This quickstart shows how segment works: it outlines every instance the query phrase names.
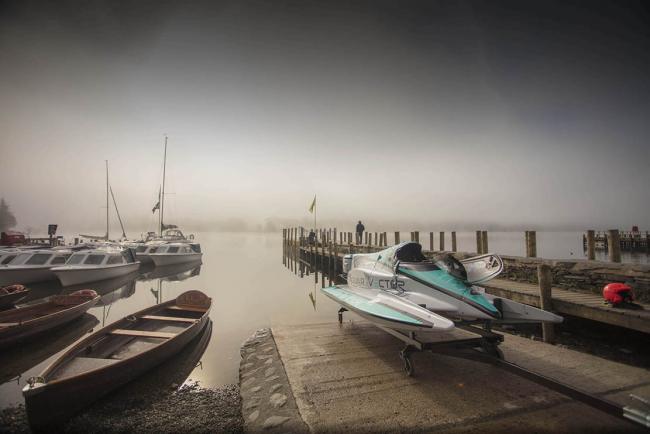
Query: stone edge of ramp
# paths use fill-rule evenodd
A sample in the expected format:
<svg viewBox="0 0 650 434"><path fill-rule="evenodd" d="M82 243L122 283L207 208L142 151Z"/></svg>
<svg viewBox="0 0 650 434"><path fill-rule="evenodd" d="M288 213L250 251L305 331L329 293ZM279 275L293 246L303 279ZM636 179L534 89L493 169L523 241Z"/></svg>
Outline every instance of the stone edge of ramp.
<svg viewBox="0 0 650 434"><path fill-rule="evenodd" d="M257 331L243 343L240 349L239 385L242 402L242 415L245 423L244 430L249 433L262 432L272 433L277 432L308 433L309 429L301 417L293 395L291 387L270 328L265 328Z"/></svg>

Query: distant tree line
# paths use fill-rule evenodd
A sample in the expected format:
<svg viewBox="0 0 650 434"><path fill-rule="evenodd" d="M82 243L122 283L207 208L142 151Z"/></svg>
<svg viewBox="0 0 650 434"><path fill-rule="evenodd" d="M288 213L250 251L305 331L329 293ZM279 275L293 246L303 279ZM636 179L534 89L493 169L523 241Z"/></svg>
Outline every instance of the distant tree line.
<svg viewBox="0 0 650 434"><path fill-rule="evenodd" d="M12 228L12 227L16 226L17 222L15 216L14 216L4 198L0 198L0 231L5 231Z"/></svg>

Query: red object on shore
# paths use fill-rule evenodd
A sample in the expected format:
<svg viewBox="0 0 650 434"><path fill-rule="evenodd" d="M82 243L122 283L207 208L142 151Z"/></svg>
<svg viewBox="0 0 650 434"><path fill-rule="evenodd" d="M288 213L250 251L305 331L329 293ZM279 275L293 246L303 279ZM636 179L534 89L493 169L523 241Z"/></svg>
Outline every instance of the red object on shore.
<svg viewBox="0 0 650 434"><path fill-rule="evenodd" d="M0 245L5 246L9 246L22 245L26 244L26 240L24 234L20 232L14 231L8 231L0 233Z"/></svg>
<svg viewBox="0 0 650 434"><path fill-rule="evenodd" d="M610 303L614 306L618 305L625 302L632 302L634 299L634 297L631 286L621 283L610 283L604 287L603 291L603 295L606 301Z"/></svg>

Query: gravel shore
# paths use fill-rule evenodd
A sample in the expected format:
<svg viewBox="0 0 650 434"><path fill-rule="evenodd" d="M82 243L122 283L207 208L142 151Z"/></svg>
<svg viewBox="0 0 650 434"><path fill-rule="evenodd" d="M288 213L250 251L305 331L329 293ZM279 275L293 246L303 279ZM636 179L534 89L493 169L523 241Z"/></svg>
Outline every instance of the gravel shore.
<svg viewBox="0 0 650 434"><path fill-rule="evenodd" d="M146 433L219 432L238 433L243 432L243 421L241 415L241 402L238 386L230 385L217 389L202 388L196 383L182 386L178 391L155 397L138 394L127 398L106 400L98 403L82 414L73 418L64 426L60 428L62 432L73 433L120 433L135 432ZM0 432L10 432L15 433L30 432L24 406L3 409L0 413Z"/></svg>

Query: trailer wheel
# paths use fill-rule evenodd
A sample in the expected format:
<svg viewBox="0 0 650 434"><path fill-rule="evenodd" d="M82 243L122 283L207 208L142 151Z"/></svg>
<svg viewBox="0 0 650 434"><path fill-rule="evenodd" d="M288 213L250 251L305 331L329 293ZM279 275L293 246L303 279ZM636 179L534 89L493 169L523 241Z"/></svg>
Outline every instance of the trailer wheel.
<svg viewBox="0 0 650 434"><path fill-rule="evenodd" d="M481 346L484 352L489 355L501 360L505 359L503 353L496 343L490 342L484 339Z"/></svg>
<svg viewBox="0 0 650 434"><path fill-rule="evenodd" d="M413 377L415 373L414 367L411 359L412 347L408 346L401 350L399 354L404 364L404 371L409 377Z"/></svg>

